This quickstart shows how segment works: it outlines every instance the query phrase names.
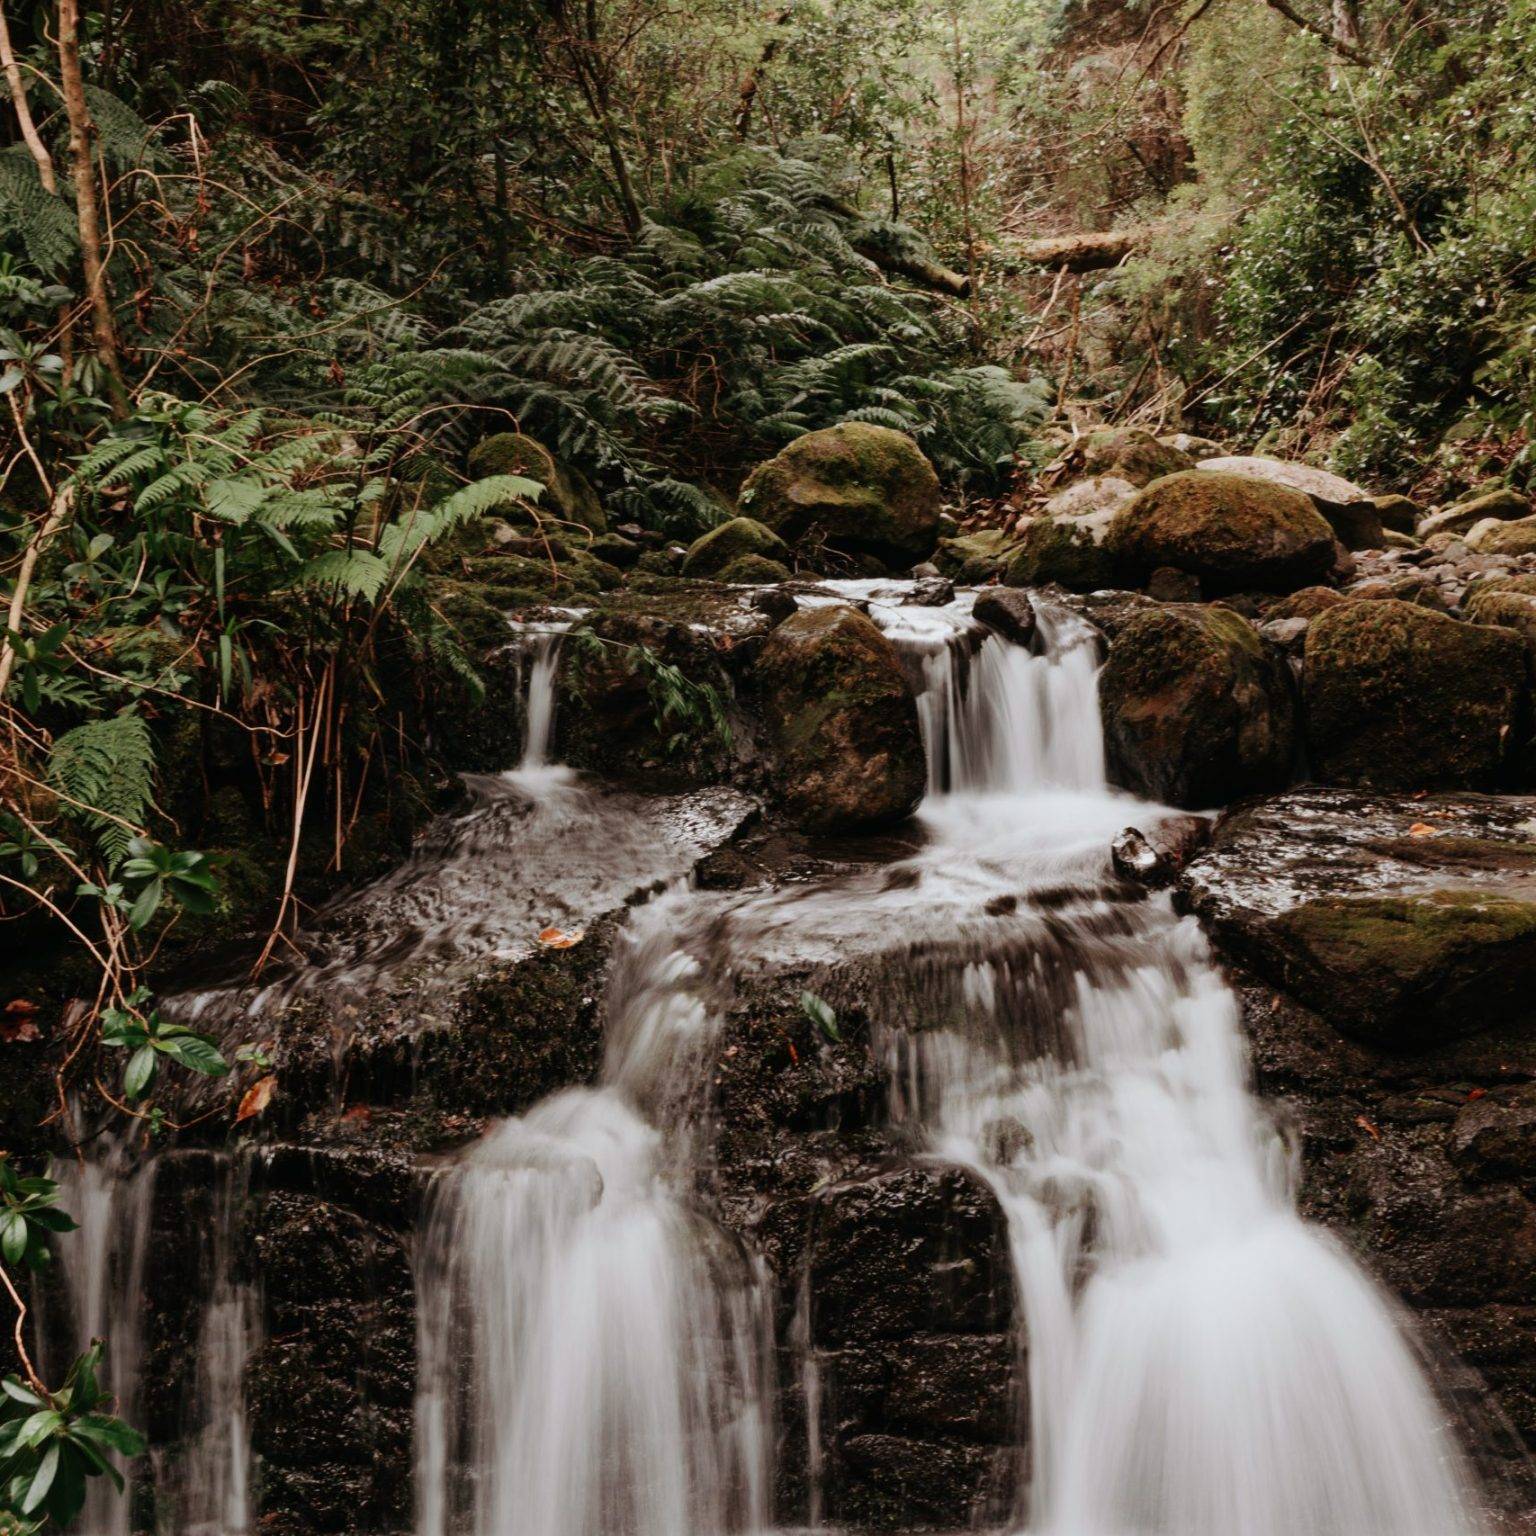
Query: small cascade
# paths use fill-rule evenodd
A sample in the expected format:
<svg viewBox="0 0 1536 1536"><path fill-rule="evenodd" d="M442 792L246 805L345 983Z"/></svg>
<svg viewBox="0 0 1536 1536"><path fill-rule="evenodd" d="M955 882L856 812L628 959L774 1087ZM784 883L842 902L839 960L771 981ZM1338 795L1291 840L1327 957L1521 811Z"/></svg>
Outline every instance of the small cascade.
<svg viewBox="0 0 1536 1536"><path fill-rule="evenodd" d="M516 772L522 779L529 779L550 767L553 747L556 710L556 684L562 643L570 628L570 622L517 625L518 671L520 689L524 699L522 748Z"/></svg>
<svg viewBox="0 0 1536 1536"><path fill-rule="evenodd" d="M79 1229L58 1245L69 1311L70 1354L82 1354L97 1338L107 1342L100 1383L114 1397L116 1414L131 1423L137 1422L144 1342L144 1287L155 1182L155 1163L135 1168L122 1146L115 1144L92 1160L62 1159L49 1171L60 1187L58 1205L76 1219ZM87 1501L80 1519L80 1536L126 1536L131 1528L131 1495L118 1493L105 1479L93 1479L87 1486ZM135 1470L119 1458L113 1458L127 1481ZM50 1375L61 1380L63 1362L49 1362Z"/></svg>
<svg viewBox="0 0 1536 1536"><path fill-rule="evenodd" d="M486 1536L683 1536L759 1530L767 1520L769 1336L762 1277L736 1245L687 1205L686 1188L701 1061L714 1027L694 963L672 947L673 898L663 898L636 918L609 985L607 1055L599 1088L563 1091L496 1129L434 1183L419 1250L418 1536L445 1536L467 1528Z"/></svg>
<svg viewBox="0 0 1536 1536"><path fill-rule="evenodd" d="M1092 650L1041 606L1043 654L1005 656L932 645L886 613L876 615L898 646L919 651L929 683L924 724L944 737L924 817L933 840L918 858L914 902L935 899L924 883L977 890L977 881L1006 872L1006 890L1049 884L1051 945L1036 949L1026 988L998 936L960 967L965 1025L889 1035L895 1103L935 1156L969 1165L994 1188L1007 1214L1027 1352L1029 1445L1023 1473L1029 1530L1060 1536L1455 1536L1480 1529L1461 1462L1393 1307L1330 1238L1295 1215L1291 1156L1249 1091L1237 1001L1213 966L1198 927L1159 898L1130 905L1114 901L1105 848L1119 826L1154 814L1105 790L1094 699ZM1042 1039L1039 996L1049 997L1059 1039ZM1023 938L1039 920L1024 900L1012 921Z"/></svg>

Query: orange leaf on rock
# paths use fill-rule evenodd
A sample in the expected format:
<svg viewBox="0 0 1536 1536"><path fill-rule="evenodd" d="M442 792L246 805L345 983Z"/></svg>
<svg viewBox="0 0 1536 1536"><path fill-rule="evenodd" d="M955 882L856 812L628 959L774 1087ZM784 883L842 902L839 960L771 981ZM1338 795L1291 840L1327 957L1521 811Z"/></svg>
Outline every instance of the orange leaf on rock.
<svg viewBox="0 0 1536 1536"><path fill-rule="evenodd" d="M1438 836L1440 829L1423 822L1417 822L1409 828L1409 836L1416 838L1421 838Z"/></svg>
<svg viewBox="0 0 1536 1536"><path fill-rule="evenodd" d="M275 1090L277 1081L275 1075L268 1075L255 1082L243 1095L235 1118L237 1124L261 1114L269 1104Z"/></svg>
<svg viewBox="0 0 1536 1536"><path fill-rule="evenodd" d="M548 927L538 934L538 943L546 948L559 949L568 949L581 942L584 937L584 932L580 930L568 931L555 927Z"/></svg>
<svg viewBox="0 0 1536 1536"><path fill-rule="evenodd" d="M1381 1135L1379 1130L1374 1123L1362 1114L1356 1118L1355 1124L1366 1132L1373 1140L1380 1141Z"/></svg>
<svg viewBox="0 0 1536 1536"><path fill-rule="evenodd" d="M34 1019L39 1005L27 999L17 998L8 1002L0 1013L0 1042L28 1042L40 1039L40 1032Z"/></svg>

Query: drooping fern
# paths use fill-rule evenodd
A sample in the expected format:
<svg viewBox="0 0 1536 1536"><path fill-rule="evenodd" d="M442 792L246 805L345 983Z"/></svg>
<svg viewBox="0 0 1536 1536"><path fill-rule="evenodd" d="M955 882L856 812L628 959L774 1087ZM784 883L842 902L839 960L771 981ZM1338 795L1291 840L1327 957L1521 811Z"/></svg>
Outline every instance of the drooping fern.
<svg viewBox="0 0 1536 1536"><path fill-rule="evenodd" d="M125 855L130 840L141 830L152 800L155 757L153 740L147 723L131 709L116 715L92 719L60 735L53 745L47 764L47 780L64 801L64 813L90 830L110 867Z"/></svg>

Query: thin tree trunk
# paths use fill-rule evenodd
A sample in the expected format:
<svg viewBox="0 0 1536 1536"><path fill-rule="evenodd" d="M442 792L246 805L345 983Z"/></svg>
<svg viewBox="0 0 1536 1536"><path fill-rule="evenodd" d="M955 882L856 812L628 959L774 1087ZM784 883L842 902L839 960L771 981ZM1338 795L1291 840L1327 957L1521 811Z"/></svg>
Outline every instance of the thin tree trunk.
<svg viewBox="0 0 1536 1536"><path fill-rule="evenodd" d="M1301 12L1288 0L1264 0L1269 7L1288 19L1295 26L1317 38L1339 56L1357 64L1366 65L1371 63L1369 56L1358 46L1337 38L1329 29Z"/></svg>
<svg viewBox="0 0 1536 1536"><path fill-rule="evenodd" d="M100 209L97 202L94 151L96 131L86 100L79 50L79 0L58 0L58 49L61 89L70 130L69 151L87 299L90 307L94 351L105 373L114 415L120 419L129 415L128 394L124 380L103 255Z"/></svg>
<svg viewBox="0 0 1536 1536"><path fill-rule="evenodd" d="M783 42L783 30L793 18L793 8L785 7L770 19L769 24L773 31L764 44L757 61L744 76L739 87L737 110L734 125L737 140L745 140L749 132L753 109L763 78Z"/></svg>

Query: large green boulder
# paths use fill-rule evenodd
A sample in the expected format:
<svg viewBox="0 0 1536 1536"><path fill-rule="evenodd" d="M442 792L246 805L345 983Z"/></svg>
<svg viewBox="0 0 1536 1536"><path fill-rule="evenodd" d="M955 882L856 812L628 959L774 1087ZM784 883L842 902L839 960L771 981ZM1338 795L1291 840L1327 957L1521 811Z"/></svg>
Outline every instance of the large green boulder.
<svg viewBox="0 0 1536 1536"><path fill-rule="evenodd" d="M914 811L926 787L926 762L914 695L894 648L870 619L849 606L833 605L797 612L773 629L753 667L753 681L774 741L776 790L789 813L804 829L824 832L868 829L899 821Z"/></svg>
<svg viewBox="0 0 1536 1536"><path fill-rule="evenodd" d="M934 553L941 509L939 481L931 465L910 437L888 428L864 423L846 423L799 437L752 473L741 490L740 508L810 556L823 544L843 554L874 557L894 569L905 569Z"/></svg>
<svg viewBox="0 0 1536 1536"><path fill-rule="evenodd" d="M1473 526L1466 536L1467 545L1480 553L1496 555L1523 555L1536 553L1536 515L1509 520L1486 519Z"/></svg>
<svg viewBox="0 0 1536 1536"><path fill-rule="evenodd" d="M682 575L693 578L712 577L736 560L749 555L782 562L789 559L789 549L779 536L755 518L735 517L706 532L689 547L682 566Z"/></svg>
<svg viewBox="0 0 1536 1536"><path fill-rule="evenodd" d="M1336 561L1334 533L1307 496L1286 487L1240 476L1198 470L1168 476L1152 483L1116 515L1105 543L1129 580L1142 581L1155 569L1166 567L1196 575L1207 596L1252 590L1286 592L1324 582Z"/></svg>
<svg viewBox="0 0 1536 1536"><path fill-rule="evenodd" d="M1407 1050L1531 1017L1531 998L1536 987L1536 903L1485 890L1442 889L1403 895L1319 897L1279 914L1272 923L1272 941L1281 955L1284 980L1300 999L1332 1018L1342 1031L1383 1047Z"/></svg>
<svg viewBox="0 0 1536 1536"><path fill-rule="evenodd" d="M1295 705L1288 667L1279 653L1241 616L1225 608L1188 605L1152 609L1136 616L1115 634L1098 684L1110 776L1114 782L1152 800L1193 810L1217 806L1245 795L1277 790L1288 780L1295 749Z"/></svg>
<svg viewBox="0 0 1536 1536"><path fill-rule="evenodd" d="M472 480L501 475L520 475L539 482L545 489L536 506L539 519L584 528L599 534L607 532L607 519L592 485L577 471L562 465L538 440L517 432L502 432L485 438L470 451L466 466ZM523 512L524 519L532 520L532 514Z"/></svg>
<svg viewBox="0 0 1536 1536"><path fill-rule="evenodd" d="M1532 513L1530 498L1507 488L1500 487L1474 496L1462 502L1430 514L1417 527L1416 534L1423 541L1438 533L1466 533L1485 520L1512 521L1523 519Z"/></svg>
<svg viewBox="0 0 1536 1536"><path fill-rule="evenodd" d="M1481 788L1495 785L1510 748L1525 689L1524 647L1519 637L1508 629L1462 622L1417 604L1389 599L1346 603L1317 616L1308 633L1303 680L1307 748L1312 766L1320 782L1383 789Z"/></svg>
<svg viewBox="0 0 1536 1536"><path fill-rule="evenodd" d="M981 585L1001 576L1021 547L1021 537L1001 528L991 528L940 540L933 562L944 575L963 585Z"/></svg>

